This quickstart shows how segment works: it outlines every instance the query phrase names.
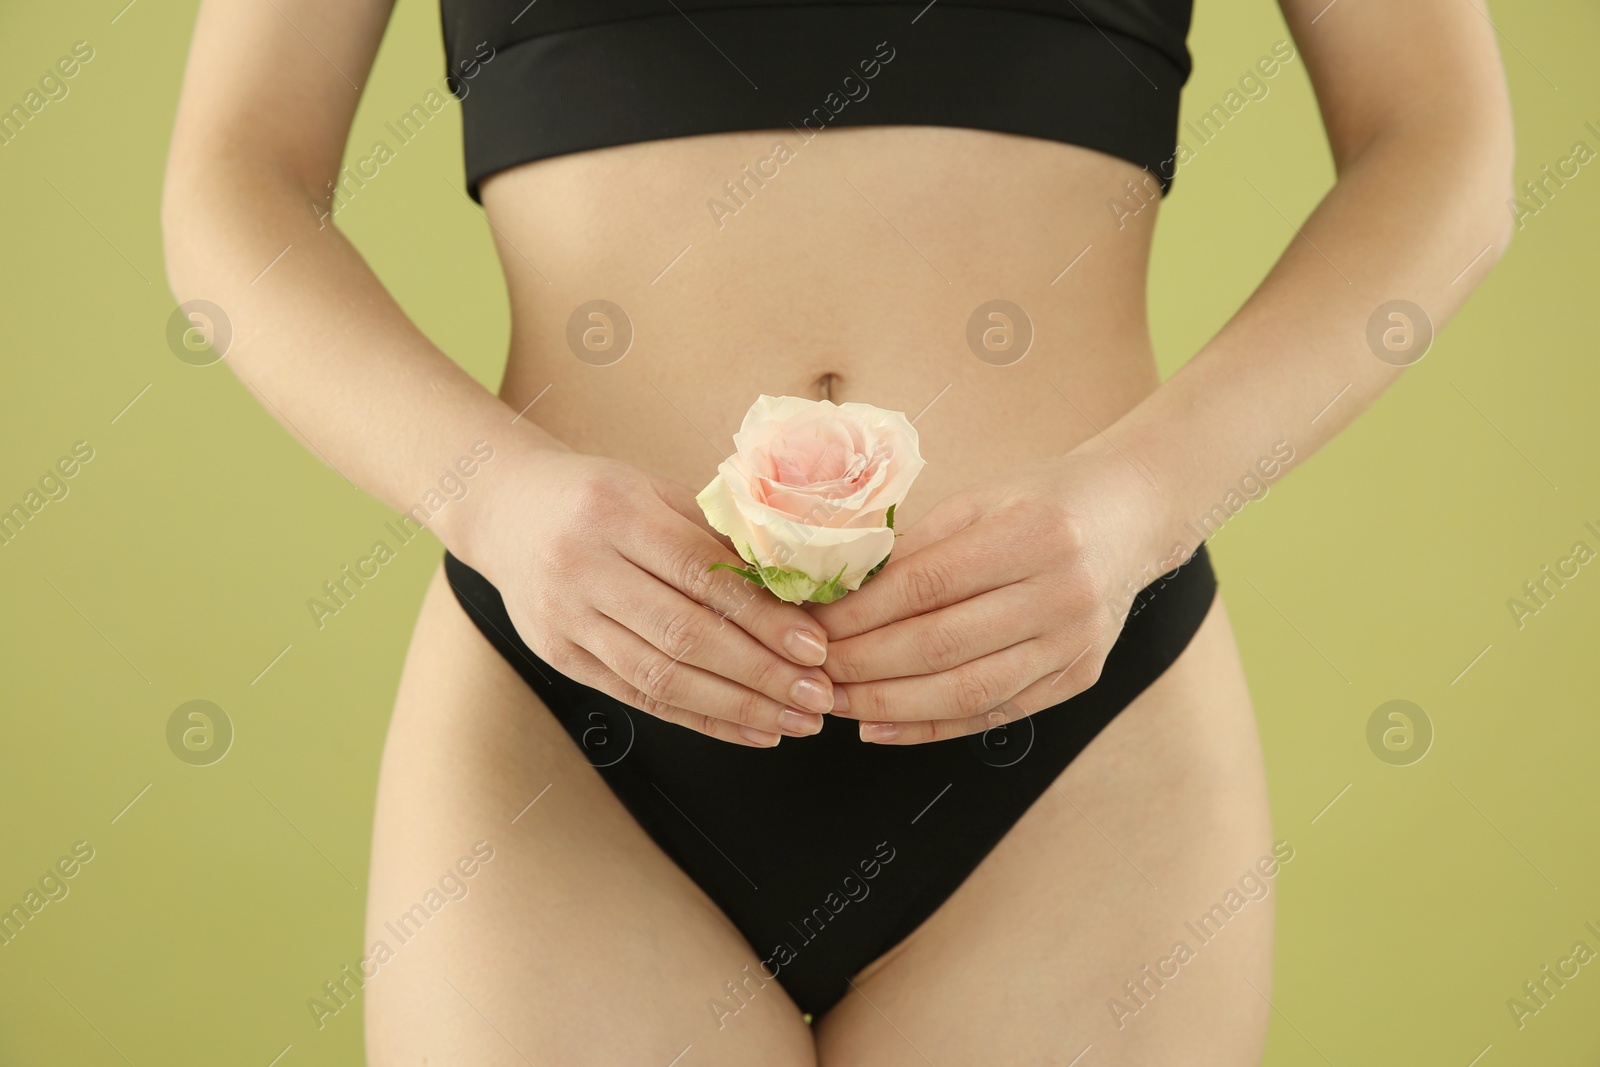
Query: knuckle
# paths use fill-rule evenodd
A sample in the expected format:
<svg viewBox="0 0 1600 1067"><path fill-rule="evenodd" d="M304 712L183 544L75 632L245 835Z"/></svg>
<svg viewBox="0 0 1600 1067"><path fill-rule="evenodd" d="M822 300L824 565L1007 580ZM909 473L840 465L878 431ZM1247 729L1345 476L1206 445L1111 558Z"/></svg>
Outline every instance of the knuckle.
<svg viewBox="0 0 1600 1067"><path fill-rule="evenodd" d="M546 578L545 582L536 583L536 587L542 588L550 582L565 582L575 577L581 568L584 552L584 544L580 538L564 534L557 534L542 541L538 553L538 560Z"/></svg>
<svg viewBox="0 0 1600 1067"><path fill-rule="evenodd" d="M662 700L641 691L636 691L635 706L641 711L654 717L665 720L673 719L674 706Z"/></svg>
<svg viewBox="0 0 1600 1067"><path fill-rule="evenodd" d="M822 665L821 669L833 683L850 683L863 681L863 671L857 656L850 648L850 643L846 642L829 649L826 662Z"/></svg>
<svg viewBox="0 0 1600 1067"><path fill-rule="evenodd" d="M732 721L739 725L770 730L770 726L763 721L767 706L765 699L753 691L747 691L736 702L732 710Z"/></svg>
<svg viewBox="0 0 1600 1067"><path fill-rule="evenodd" d="M759 591L748 579L733 583L728 583L727 587L730 591L729 597L733 602L727 610L718 609L722 618L719 625L725 624L729 621L736 621L740 615L755 609L753 613L759 619L760 611ZM713 577L715 572L705 572L705 576L708 581Z"/></svg>
<svg viewBox="0 0 1600 1067"><path fill-rule="evenodd" d="M1062 606L1075 618L1085 616L1096 610L1109 590L1105 588L1106 583L1084 566L1075 566L1071 570L1066 581L1061 584Z"/></svg>
<svg viewBox="0 0 1600 1067"><path fill-rule="evenodd" d="M632 682L641 693L670 703L670 699L675 689L675 681L678 674L679 662L660 652L653 652L640 658L634 668Z"/></svg>
<svg viewBox="0 0 1600 1067"><path fill-rule="evenodd" d="M622 507L626 506L628 496L613 480L603 477L592 476L579 479L570 487L567 505L572 509L570 515L581 516L586 524L599 519L614 518Z"/></svg>
<svg viewBox="0 0 1600 1067"><path fill-rule="evenodd" d="M574 670L580 663L580 658L576 653L576 648L571 643L564 641L549 642L547 649L539 654L551 667L570 677Z"/></svg>
<svg viewBox="0 0 1600 1067"><path fill-rule="evenodd" d="M1092 653L1083 658L1078 665L1079 679L1084 690L1097 684L1102 676L1104 668L1104 659Z"/></svg>
<svg viewBox="0 0 1600 1067"><path fill-rule="evenodd" d="M850 718L861 720L894 721L882 688L878 685L870 683L855 685L850 691Z"/></svg>
<svg viewBox="0 0 1600 1067"><path fill-rule="evenodd" d="M709 558L699 545L689 541L683 541L671 547L668 565L669 573L675 576L677 587L688 596L702 603L710 603L715 589L718 575L725 572L709 570L715 560Z"/></svg>
<svg viewBox="0 0 1600 1067"><path fill-rule="evenodd" d="M990 684L982 673L975 669L959 669L949 673L950 699L954 709L964 716L972 716L980 714L992 704Z"/></svg>
<svg viewBox="0 0 1600 1067"><path fill-rule="evenodd" d="M952 577L949 573L946 564L929 559L909 568L906 576L907 592L911 607L918 610L925 610L942 604L953 585Z"/></svg>
<svg viewBox="0 0 1600 1067"><path fill-rule="evenodd" d="M1078 586L1091 607L1096 606L1107 599L1111 593L1113 584L1106 575L1098 569L1085 568L1078 578Z"/></svg>
<svg viewBox="0 0 1600 1067"><path fill-rule="evenodd" d="M1039 505L1028 509L1026 514L1013 523L1013 527L1028 544L1048 544L1052 551L1075 552L1079 547L1079 527L1061 506Z"/></svg>
<svg viewBox="0 0 1600 1067"><path fill-rule="evenodd" d="M756 656L747 673L748 683L752 689L764 692L771 692L785 688L782 683L789 670L775 655L763 651L763 654Z"/></svg>
<svg viewBox="0 0 1600 1067"><path fill-rule="evenodd" d="M950 624L938 624L929 627L916 644L936 671L948 670L966 661L964 654L966 643L964 637Z"/></svg>
<svg viewBox="0 0 1600 1067"><path fill-rule="evenodd" d="M1055 550L1070 558L1080 557L1087 547L1085 527L1064 509L1048 507L1035 518L1042 532L1050 538L1049 542Z"/></svg>
<svg viewBox="0 0 1600 1067"><path fill-rule="evenodd" d="M704 621L697 613L673 609L660 624L659 631L662 651L675 660L683 660L703 638Z"/></svg>

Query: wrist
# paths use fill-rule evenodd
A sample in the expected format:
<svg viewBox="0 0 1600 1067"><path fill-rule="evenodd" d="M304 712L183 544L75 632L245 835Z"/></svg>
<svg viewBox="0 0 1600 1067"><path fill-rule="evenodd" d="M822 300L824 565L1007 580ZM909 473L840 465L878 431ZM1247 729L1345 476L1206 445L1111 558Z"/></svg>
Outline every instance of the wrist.
<svg viewBox="0 0 1600 1067"><path fill-rule="evenodd" d="M1103 502L1102 515L1113 518L1114 526L1102 534L1107 547L1114 592L1132 595L1181 564L1196 550L1201 540L1189 532L1156 473L1133 451L1115 446L1106 437L1099 435L1069 452L1064 460L1088 471L1098 499Z"/></svg>
<svg viewBox="0 0 1600 1067"><path fill-rule="evenodd" d="M468 465L458 460L440 481L444 483L424 496L424 504L440 505L433 508L428 526L453 555L482 572L487 560L494 556L495 512L509 510L508 501L516 494L529 491L530 483L536 482L553 459L572 451L554 439L542 440L511 427L497 428L481 433L468 452L478 460L474 474L464 477Z"/></svg>

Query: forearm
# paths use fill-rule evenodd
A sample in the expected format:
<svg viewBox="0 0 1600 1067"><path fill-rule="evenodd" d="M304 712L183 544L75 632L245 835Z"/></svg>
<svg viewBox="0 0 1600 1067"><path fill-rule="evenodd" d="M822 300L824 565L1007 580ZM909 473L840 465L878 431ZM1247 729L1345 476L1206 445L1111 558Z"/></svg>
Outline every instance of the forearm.
<svg viewBox="0 0 1600 1067"><path fill-rule="evenodd" d="M1369 343L1369 323L1381 305L1400 298L1424 308L1434 330L1440 330L1504 250L1512 233L1506 204L1510 179L1509 141L1399 132L1376 140L1352 161L1253 296L1211 342L1163 386L1085 447L1130 463L1155 491L1159 520L1145 549L1147 559L1169 559L1176 544L1191 550L1290 467L1306 460L1376 399L1417 351L1377 354Z"/></svg>
<svg viewBox="0 0 1600 1067"><path fill-rule="evenodd" d="M171 168L163 208L168 280L179 302L203 298L223 308L233 332L223 360L279 421L347 479L431 529L452 550L469 537L482 503L529 458L565 446L502 402L433 345L402 311L353 246L330 221L313 213L313 195L295 178L258 167L208 162ZM459 500L440 487L442 482L461 493Z"/></svg>

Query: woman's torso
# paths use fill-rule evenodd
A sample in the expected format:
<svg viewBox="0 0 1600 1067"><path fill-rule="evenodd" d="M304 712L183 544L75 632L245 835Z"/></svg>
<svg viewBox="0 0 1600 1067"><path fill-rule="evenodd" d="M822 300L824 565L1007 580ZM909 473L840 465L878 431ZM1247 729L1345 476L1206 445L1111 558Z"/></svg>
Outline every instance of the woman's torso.
<svg viewBox="0 0 1600 1067"><path fill-rule="evenodd" d="M903 411L915 419L928 465L900 513L912 522L942 496L1017 462L1067 451L1131 408L1158 383L1146 322L1144 286L1156 196L1138 166L1107 154L1040 138L949 127L887 126L834 128L806 138L793 130L754 131L650 141L554 157L500 171L483 182L482 197L507 277L513 329L502 395L529 418L577 450L645 465L697 491L710 479L751 401L761 392L865 402ZM995 300L1015 305L993 317L974 313ZM630 323L627 353L616 358Z"/></svg>

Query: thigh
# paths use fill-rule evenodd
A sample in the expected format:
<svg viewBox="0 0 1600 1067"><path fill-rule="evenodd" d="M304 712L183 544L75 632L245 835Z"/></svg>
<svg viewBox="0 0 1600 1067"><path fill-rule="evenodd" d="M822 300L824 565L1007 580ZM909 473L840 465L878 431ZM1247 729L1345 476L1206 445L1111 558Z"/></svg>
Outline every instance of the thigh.
<svg viewBox="0 0 1600 1067"><path fill-rule="evenodd" d="M857 976L851 993L817 1025L820 1062L826 1067L939 1063L1078 1064L1084 1067L1162 1063L1237 1065L1259 1062L1269 1010L1273 921L1272 862L1265 783L1253 713L1221 599L1178 661L1076 759L949 900L905 941Z"/></svg>
<svg viewBox="0 0 1600 1067"><path fill-rule="evenodd" d="M368 1060L377 1067L404 1064L450 1065L667 1063L814 1065L811 1031L778 983L751 980L758 957L727 919L639 828L542 703L483 639L455 600L440 572L430 586L408 656L382 763L375 821L366 930L367 956L345 987L364 1000ZM728 1002L730 981L748 1004L735 1015L711 1013L707 1001Z"/></svg>

